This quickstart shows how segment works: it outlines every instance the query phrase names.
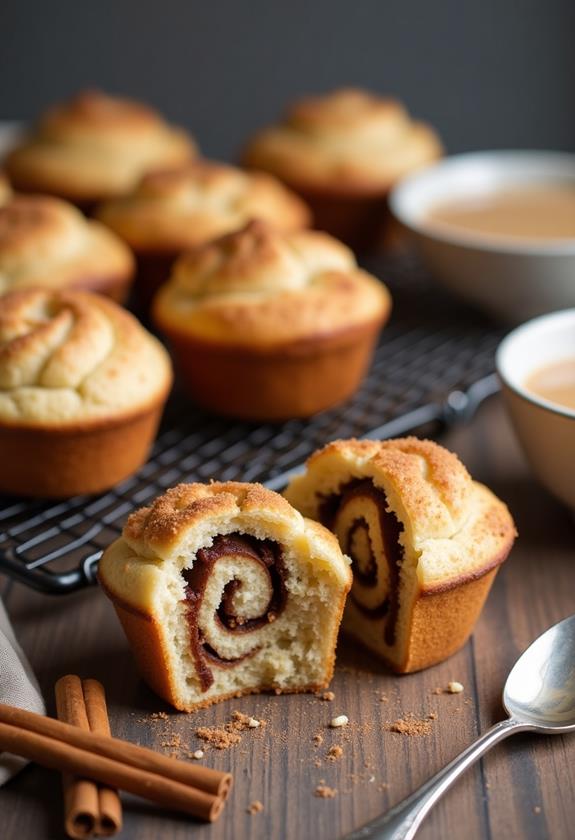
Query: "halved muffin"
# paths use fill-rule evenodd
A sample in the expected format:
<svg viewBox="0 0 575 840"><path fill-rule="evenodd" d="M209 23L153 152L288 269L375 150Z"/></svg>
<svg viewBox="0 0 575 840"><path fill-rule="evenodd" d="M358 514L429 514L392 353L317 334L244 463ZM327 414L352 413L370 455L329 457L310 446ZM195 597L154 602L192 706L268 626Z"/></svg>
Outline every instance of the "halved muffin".
<svg viewBox="0 0 575 840"><path fill-rule="evenodd" d="M13 290L31 287L41 287L53 289L84 289L106 295L121 303L126 300L134 271L134 259L128 247L113 233L99 223L86 219L76 207L59 199L47 196L15 195L0 207L0 295Z"/></svg>
<svg viewBox="0 0 575 840"><path fill-rule="evenodd" d="M392 300L384 284L360 269L348 248L325 234L306 230L283 234L263 222L253 222L237 233L230 234L182 256L175 265L171 280L159 290L152 309L155 322L169 339L189 388L199 403L218 413L256 420L282 420L294 417L306 417L343 401L356 390L367 369L379 331L389 315Z"/></svg>
<svg viewBox="0 0 575 840"><path fill-rule="evenodd" d="M325 95L308 97L293 103L280 123L262 130L249 142L242 156L244 164L273 173L302 196L312 209L316 226L332 234L353 247L360 249L373 246L388 219L387 196L394 184L403 176L440 156L442 150L438 135L428 125L412 120L401 102L358 89L344 88Z"/></svg>
<svg viewBox="0 0 575 840"><path fill-rule="evenodd" d="M196 145L186 132L170 125L152 108L133 100L108 95L99 91L83 91L67 102L58 104L47 110L29 136L8 155L5 166L14 187L19 191L47 193L66 199L88 211L97 202L126 193L147 172L186 163L196 155Z"/></svg>
<svg viewBox="0 0 575 840"><path fill-rule="evenodd" d="M206 243L212 239L241 228L254 219L265 220L280 230L289 232L309 226L311 217L305 203L269 174L243 171L238 168L200 159L187 166L146 175L129 194L103 204L96 213L96 217L123 239L135 253L138 265L136 290L142 304L146 306L159 286L168 280L173 263L182 252Z"/></svg>
<svg viewBox="0 0 575 840"><path fill-rule="evenodd" d="M292 479L284 495L302 514L321 522L336 534L343 552L351 557L354 580L342 627L399 672L412 672L442 661L461 647L471 633L500 564L506 559L515 538L515 528L507 507L484 486L473 481L455 454L430 441L407 438L380 442L351 440L333 442L309 458L305 473Z"/></svg>
<svg viewBox="0 0 575 840"><path fill-rule="evenodd" d="M345 600L351 581L348 561L343 556L333 535L319 524L306 520L281 497L258 484L218 483L179 485L129 517L122 536L105 551L99 565L99 581L113 602L144 678L161 697L182 711L190 711L227 698L267 690L282 692L310 691L327 686L333 673L336 638Z"/></svg>
<svg viewBox="0 0 575 840"><path fill-rule="evenodd" d="M128 312L106 298L85 292L26 289L5 294L0 300L0 492L27 496L59 498L105 490L130 475L145 461L173 380L169 358L161 343L151 335Z"/></svg>

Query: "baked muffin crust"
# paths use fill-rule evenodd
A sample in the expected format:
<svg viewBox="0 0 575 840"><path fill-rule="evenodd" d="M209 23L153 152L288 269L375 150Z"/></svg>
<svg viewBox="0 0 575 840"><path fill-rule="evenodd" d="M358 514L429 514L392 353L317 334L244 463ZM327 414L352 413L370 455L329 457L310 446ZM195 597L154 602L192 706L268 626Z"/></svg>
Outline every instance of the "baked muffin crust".
<svg viewBox="0 0 575 840"><path fill-rule="evenodd" d="M35 286L48 287L54 289L69 287L92 287L105 292L108 287L126 287L133 273L134 263L132 253L117 236L99 223L88 220L74 206L54 197L17 195L0 207L0 295L12 290Z"/></svg>
<svg viewBox="0 0 575 840"><path fill-rule="evenodd" d="M33 133L7 157L6 170L17 189L50 193L77 202L95 202L127 192L145 172L186 163L196 155L196 147L187 133L166 123L160 115L150 107L129 99L110 96L98 91L85 91L66 102L54 106L43 115Z"/></svg>
<svg viewBox="0 0 575 840"><path fill-rule="evenodd" d="M243 156L244 163L273 173L288 183L303 189L316 188L336 194L374 194L385 192L391 184L408 172L438 157L441 152L441 144L434 130L425 124L413 121L401 103L358 89L344 88L322 96L309 97L296 102L289 110L281 123L267 128L258 133L248 145Z"/></svg>
<svg viewBox="0 0 575 840"><path fill-rule="evenodd" d="M138 252L183 251L240 228L254 218L266 220L281 230L291 231L308 226L311 218L304 202L273 177L265 173L247 172L234 167L208 161L200 160L181 168L147 174L129 195L104 204L97 212L97 217L120 236Z"/></svg>
<svg viewBox="0 0 575 840"><path fill-rule="evenodd" d="M171 281L158 292L152 311L160 328L230 346L270 349L286 343L317 339L351 330L362 324L383 323L391 308L390 296L383 284L359 268L352 253L347 247L325 234L313 230L282 234L263 222L252 222L242 230L224 237L181 257L176 263Z"/></svg>
<svg viewBox="0 0 575 840"><path fill-rule="evenodd" d="M28 289L4 295L0 307L0 424L5 427L49 429L74 428L138 414L163 401L170 389L172 378L169 357L160 342L151 335L125 310L103 297L82 292Z"/></svg>

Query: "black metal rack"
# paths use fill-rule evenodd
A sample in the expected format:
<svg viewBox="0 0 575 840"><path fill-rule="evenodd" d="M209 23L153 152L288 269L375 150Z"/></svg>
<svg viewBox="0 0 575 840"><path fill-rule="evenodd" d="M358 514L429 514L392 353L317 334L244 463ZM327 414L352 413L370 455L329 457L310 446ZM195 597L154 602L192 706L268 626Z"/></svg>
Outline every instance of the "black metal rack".
<svg viewBox="0 0 575 840"><path fill-rule="evenodd" d="M394 313L382 336L369 374L356 395L345 404L307 420L293 420L280 424L252 424L216 418L197 409L185 395L175 392L168 404L162 426L148 462L139 472L100 497L77 497L60 502L0 498L0 570L37 590L54 594L70 592L94 582L100 552L119 534L127 514L180 481L230 480L261 481L274 489L282 488L288 474L296 469L311 452L333 439L364 436L383 438L405 434L432 423L449 424L468 417L483 398L498 389L494 369L494 351L502 336L501 330L440 291L414 262L405 257L368 266L390 286L394 301Z"/></svg>

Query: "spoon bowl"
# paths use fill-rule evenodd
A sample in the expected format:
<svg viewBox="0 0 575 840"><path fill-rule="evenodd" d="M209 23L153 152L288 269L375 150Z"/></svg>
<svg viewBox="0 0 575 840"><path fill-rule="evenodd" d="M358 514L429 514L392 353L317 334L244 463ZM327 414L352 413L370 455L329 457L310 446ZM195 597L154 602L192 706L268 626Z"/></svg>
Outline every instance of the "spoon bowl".
<svg viewBox="0 0 575 840"><path fill-rule="evenodd" d="M534 641L518 660L511 671L506 682L503 695L503 703L511 718L532 725L541 733L563 733L575 730L575 614L552 627Z"/></svg>

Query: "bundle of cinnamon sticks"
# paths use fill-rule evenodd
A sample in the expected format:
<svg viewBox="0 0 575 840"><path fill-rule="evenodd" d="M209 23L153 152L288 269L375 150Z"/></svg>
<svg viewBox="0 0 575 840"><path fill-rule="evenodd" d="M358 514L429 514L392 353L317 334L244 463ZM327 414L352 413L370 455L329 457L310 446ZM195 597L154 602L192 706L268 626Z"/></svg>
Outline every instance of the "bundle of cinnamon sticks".
<svg viewBox="0 0 575 840"><path fill-rule="evenodd" d="M103 687L95 681L69 676L57 682L56 693L59 720L40 715L0 703L0 750L24 757L46 767L61 771L64 775L66 829L71 837L86 838L95 835L110 836L118 831L122 825L121 807L115 789L124 790L152 801L168 809L184 811L203 821L214 821L221 813L231 786L232 778L230 774L167 757L146 748L110 736Z"/></svg>

